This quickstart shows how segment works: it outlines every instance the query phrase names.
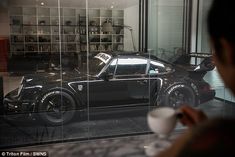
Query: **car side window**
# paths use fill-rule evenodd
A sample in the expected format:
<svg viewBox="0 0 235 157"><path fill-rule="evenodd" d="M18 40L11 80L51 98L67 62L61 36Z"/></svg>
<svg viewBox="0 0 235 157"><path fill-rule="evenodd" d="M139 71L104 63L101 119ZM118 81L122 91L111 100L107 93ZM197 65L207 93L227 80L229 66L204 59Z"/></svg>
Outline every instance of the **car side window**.
<svg viewBox="0 0 235 157"><path fill-rule="evenodd" d="M119 58L117 64L116 74L114 75L129 75L144 74L146 73L147 61L146 59L142 58Z"/></svg>
<svg viewBox="0 0 235 157"><path fill-rule="evenodd" d="M165 68L164 64L161 63L156 61L150 61L149 74L157 74L167 72L166 70L166 66Z"/></svg>

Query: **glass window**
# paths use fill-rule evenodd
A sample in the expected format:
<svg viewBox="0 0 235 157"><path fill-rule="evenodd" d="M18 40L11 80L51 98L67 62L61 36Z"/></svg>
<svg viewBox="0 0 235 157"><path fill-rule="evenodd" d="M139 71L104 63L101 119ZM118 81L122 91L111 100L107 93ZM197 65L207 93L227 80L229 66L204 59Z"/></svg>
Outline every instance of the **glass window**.
<svg viewBox="0 0 235 157"><path fill-rule="evenodd" d="M71 0L32 0L28 1L22 0L0 0L0 38L7 38L4 42L4 55L0 54L0 72L5 71L6 73L0 74L3 78L4 94L5 100L9 100L12 102L5 102L7 111L3 116L12 120L10 125L7 125L8 121L2 122L9 127L1 129L0 141L1 141L0 147L17 146L55 141L60 141L74 139L88 139L106 136L114 136L142 132L149 128L139 129L135 127L134 121L127 121L123 119L123 111L128 111L125 107L118 111L111 109L112 107L129 105L136 102L138 97L143 99L142 93L147 93L147 86L137 92L132 94L128 94L129 90L134 92L137 87L133 82L127 89L127 82L108 81L109 74L106 79L98 76L102 71L109 64L107 71L111 74L115 74L117 59L113 58L112 54L117 52L124 54L129 51L136 51L139 47L139 0L115 0L111 1L107 0L81 0L77 1ZM139 69L140 73L145 73L146 65L139 64L133 71ZM105 114L97 114L96 107L104 109ZM1 61L4 56L4 62ZM147 100L147 96L143 97ZM2 44L0 48L2 51ZM112 112L111 116L108 114Z"/></svg>
<svg viewBox="0 0 235 157"><path fill-rule="evenodd" d="M106 70L106 72L110 74L114 74L115 72L116 67L117 59L113 59L115 60L112 60Z"/></svg>
<svg viewBox="0 0 235 157"><path fill-rule="evenodd" d="M208 33L207 28L207 18L208 12L212 2L212 0L208 0L204 1L200 0L198 2L199 8L198 12L199 10L198 24L197 45L197 49L199 53L203 52L204 53L211 53L211 48L210 46Z"/></svg>
<svg viewBox="0 0 235 157"><path fill-rule="evenodd" d="M93 58L89 60L89 66L90 64L89 68L90 74L98 74L103 68L106 64L104 64L106 63L96 58Z"/></svg>
<svg viewBox="0 0 235 157"><path fill-rule="evenodd" d="M88 64L89 62L89 73L93 75L96 75L100 73L101 71L110 60L111 58L111 56L107 54L103 53L98 53L96 56L92 57L90 57Z"/></svg>
<svg viewBox="0 0 235 157"><path fill-rule="evenodd" d="M165 67L164 64L161 63L156 61L150 61L149 74L157 74L167 72Z"/></svg>
<svg viewBox="0 0 235 157"><path fill-rule="evenodd" d="M197 49L198 53L204 53L211 54L212 52L211 46L210 44L209 37L207 29L207 18L208 12L212 3L212 0L208 0L204 1L203 0L199 0L197 5L199 5L198 9L199 13L198 20L199 18L198 25L197 44ZM230 102L235 102L234 100L234 96L233 95L229 89L225 87L224 83L219 74L217 70L217 68L215 68L215 69L207 73L204 78L207 82L210 82L210 85L214 88L216 89L216 98L222 99L226 100ZM194 59L200 63L201 60L197 59L199 60Z"/></svg>
<svg viewBox="0 0 235 157"><path fill-rule="evenodd" d="M182 54L183 54L184 50L183 44L184 24L184 0L150 0L148 4L148 13L149 17L148 24L148 50L150 53L155 55L164 60L166 60L172 62Z"/></svg>
<svg viewBox="0 0 235 157"><path fill-rule="evenodd" d="M13 147L35 144L41 144L55 141L60 142L75 140L97 139L97 138L149 133L149 128L146 122L146 115L149 110L157 106L160 101L170 106L175 107L186 101L205 109L212 108L213 104L225 99L235 101L221 82L215 75L201 70L205 66L201 66L193 72L195 66L172 65L167 62L173 63L183 54L187 54L185 47L186 25L185 20L190 19L185 13L186 4L193 0L51 0L0 0L0 75L3 79L3 85L0 83L0 98L4 96L4 105L0 105L1 118L0 131L0 148ZM208 9L209 1L196 0L201 2L199 8L203 6L203 11L199 15L203 21L200 25L198 41L201 51L209 51L209 45L206 41L205 14ZM141 48L145 49L146 41L151 55L156 57L151 57L146 52L132 53ZM227 116L227 111L233 111L226 108L225 110L217 109L218 113L224 112ZM174 66L176 72L165 76L165 72L173 71ZM214 91L212 87L216 87L216 95L218 99L214 99ZM148 74L161 74L150 78ZM122 79L112 79L113 74ZM144 19L148 19L148 23L140 23ZM144 16L146 9L148 13L148 18ZM222 104L213 106L226 106ZM148 29L148 35L144 33ZM144 40L148 36L148 41Z"/></svg>
<svg viewBox="0 0 235 157"><path fill-rule="evenodd" d="M136 58L119 58L117 63L117 67L115 75L127 75L140 74L144 74L146 73L147 61L146 59Z"/></svg>

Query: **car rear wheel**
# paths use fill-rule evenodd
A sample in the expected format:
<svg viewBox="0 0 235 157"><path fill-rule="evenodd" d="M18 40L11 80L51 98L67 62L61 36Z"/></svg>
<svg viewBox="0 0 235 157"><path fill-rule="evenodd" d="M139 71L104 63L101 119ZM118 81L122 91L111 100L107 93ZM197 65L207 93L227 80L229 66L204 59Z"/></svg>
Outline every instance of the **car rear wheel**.
<svg viewBox="0 0 235 157"><path fill-rule="evenodd" d="M70 121L73 117L75 113L74 108L75 110L75 102L72 96L69 95L69 94L62 91L54 91L46 94L42 97L39 108L39 115L41 119L45 122L50 125L59 125L64 124Z"/></svg>
<svg viewBox="0 0 235 157"><path fill-rule="evenodd" d="M170 88L167 93L165 99L164 104L171 107L178 108L183 104L192 105L190 106L195 106L196 104L196 96L193 90L188 86L183 84L181 85L177 85Z"/></svg>

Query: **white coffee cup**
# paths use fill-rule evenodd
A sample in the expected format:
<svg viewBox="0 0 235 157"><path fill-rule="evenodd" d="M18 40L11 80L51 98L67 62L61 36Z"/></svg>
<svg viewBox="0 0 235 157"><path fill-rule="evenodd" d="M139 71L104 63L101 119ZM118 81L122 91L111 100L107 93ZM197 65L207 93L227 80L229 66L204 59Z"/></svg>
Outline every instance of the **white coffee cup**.
<svg viewBox="0 0 235 157"><path fill-rule="evenodd" d="M175 127L177 122L177 118L180 112L173 109L174 108L166 107L162 107L153 110L148 113L147 118L148 124L151 130L155 133L159 135L159 137L164 137L168 135Z"/></svg>

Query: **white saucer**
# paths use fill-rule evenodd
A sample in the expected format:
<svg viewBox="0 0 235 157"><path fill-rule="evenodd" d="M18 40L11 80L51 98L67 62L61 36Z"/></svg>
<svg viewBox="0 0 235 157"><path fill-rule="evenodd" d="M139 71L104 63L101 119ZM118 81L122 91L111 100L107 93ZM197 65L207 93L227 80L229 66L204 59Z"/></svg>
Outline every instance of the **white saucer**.
<svg viewBox="0 0 235 157"><path fill-rule="evenodd" d="M147 146L147 148L145 150L146 155L150 157L156 156L157 155L161 152L169 147L170 147L171 143L168 141L162 140L158 140L156 141L149 144L151 145Z"/></svg>

